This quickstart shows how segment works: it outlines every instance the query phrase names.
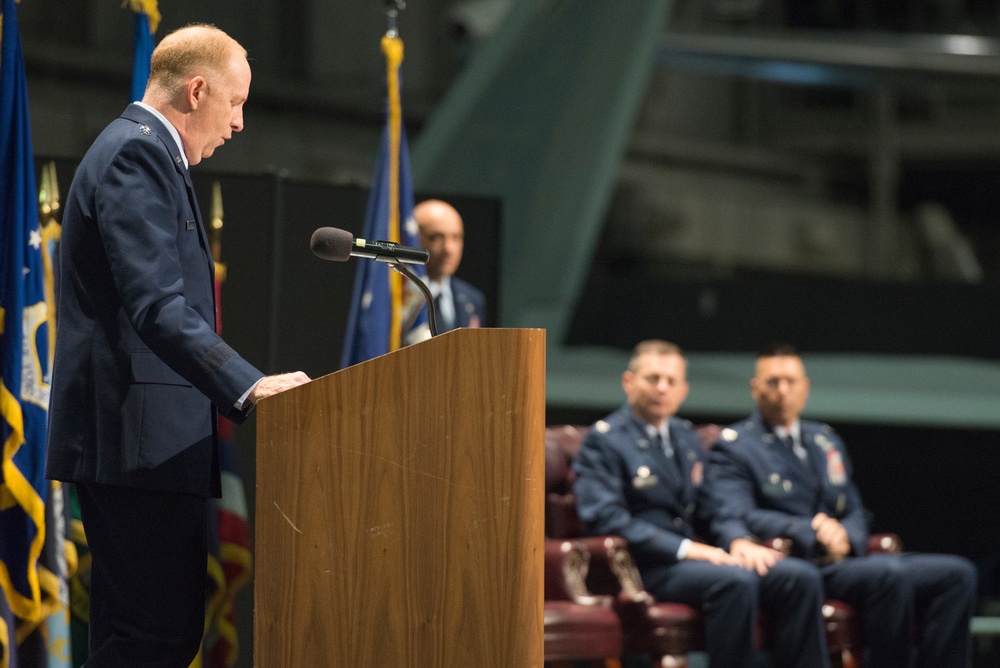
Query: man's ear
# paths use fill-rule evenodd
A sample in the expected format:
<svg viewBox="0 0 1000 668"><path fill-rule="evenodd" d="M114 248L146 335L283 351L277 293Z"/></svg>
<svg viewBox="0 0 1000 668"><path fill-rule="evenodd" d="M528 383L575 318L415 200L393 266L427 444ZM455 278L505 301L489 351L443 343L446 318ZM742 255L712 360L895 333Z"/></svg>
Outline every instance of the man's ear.
<svg viewBox="0 0 1000 668"><path fill-rule="evenodd" d="M203 101L207 93L207 81L202 76L195 76L187 84L185 88L186 94L186 101L191 110L196 109L201 101Z"/></svg>
<svg viewBox="0 0 1000 668"><path fill-rule="evenodd" d="M635 376L634 372L630 370L625 370L622 374L621 380L622 384L622 388L626 395L630 394L632 386Z"/></svg>

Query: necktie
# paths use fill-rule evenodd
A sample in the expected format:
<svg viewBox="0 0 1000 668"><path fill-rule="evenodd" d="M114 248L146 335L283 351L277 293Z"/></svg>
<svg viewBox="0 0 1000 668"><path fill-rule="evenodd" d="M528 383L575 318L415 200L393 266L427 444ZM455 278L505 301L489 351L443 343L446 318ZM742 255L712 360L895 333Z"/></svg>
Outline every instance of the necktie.
<svg viewBox="0 0 1000 668"><path fill-rule="evenodd" d="M435 319L438 331L443 331L444 327L443 318L441 310L441 295L439 292L433 299L435 310Z"/></svg>
<svg viewBox="0 0 1000 668"><path fill-rule="evenodd" d="M659 448L664 455L667 465L666 467L670 484L678 488L682 482L681 468L678 465L675 455L675 449L664 443L662 436L659 432L653 436L651 440L654 446Z"/></svg>
<svg viewBox="0 0 1000 668"><path fill-rule="evenodd" d="M444 299L442 294L438 293L434 298L434 302L436 315L436 321L439 332L442 332L450 330L448 319L444 310Z"/></svg>
<svg viewBox="0 0 1000 668"><path fill-rule="evenodd" d="M437 318L438 329L442 332L449 331L454 328L454 317L452 304L448 303L443 293L439 292L434 298L435 307Z"/></svg>
<svg viewBox="0 0 1000 668"><path fill-rule="evenodd" d="M799 442L795 440L791 434L784 436L781 440L786 447L795 454L800 461L805 465L808 466L808 453L804 446Z"/></svg>

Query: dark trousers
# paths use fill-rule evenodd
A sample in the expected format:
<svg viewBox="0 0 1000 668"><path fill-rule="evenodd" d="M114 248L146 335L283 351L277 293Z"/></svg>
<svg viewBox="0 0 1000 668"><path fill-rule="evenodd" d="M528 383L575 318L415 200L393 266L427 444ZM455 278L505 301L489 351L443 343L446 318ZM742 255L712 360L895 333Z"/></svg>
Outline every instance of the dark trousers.
<svg viewBox="0 0 1000 668"><path fill-rule="evenodd" d="M643 569L642 578L647 589L657 600L681 602L693 607L704 615L707 652L711 668L744 668L754 665L754 632L758 606L768 615L773 633L771 652L772 665L778 668L821 668L829 665L821 611L823 602L822 583L819 572L811 563L799 559L787 558L780 561L763 577L754 572L731 566L720 566L700 561L683 561L663 568Z"/></svg>
<svg viewBox="0 0 1000 668"><path fill-rule="evenodd" d="M186 668L198 653L203 633L206 592L207 516L206 501L191 495L96 484L77 484L81 512L91 554L90 653L84 668L123 668L130 665L148 668Z"/></svg>
<svg viewBox="0 0 1000 668"><path fill-rule="evenodd" d="M968 668L972 665L970 623L977 596L977 576L973 565L968 560L950 555L905 553L900 555L878 554L849 559L823 568L824 582L828 597L848 602L860 612L865 633L866 665L882 668L908 668L914 665L924 668ZM916 662L912 661L916 649Z"/></svg>

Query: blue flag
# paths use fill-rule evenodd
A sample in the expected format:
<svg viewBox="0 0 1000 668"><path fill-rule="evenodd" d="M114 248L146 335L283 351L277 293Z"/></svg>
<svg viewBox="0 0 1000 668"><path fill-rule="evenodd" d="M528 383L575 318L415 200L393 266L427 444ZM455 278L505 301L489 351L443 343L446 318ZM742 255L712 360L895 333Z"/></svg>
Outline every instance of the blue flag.
<svg viewBox="0 0 1000 668"><path fill-rule="evenodd" d="M150 73L150 61L154 46L153 39L153 34L150 28L149 16L142 12L134 12L134 52L133 71L130 100L134 102L142 99Z"/></svg>
<svg viewBox="0 0 1000 668"><path fill-rule="evenodd" d="M128 0L123 5L128 5L134 13L134 49L133 70L130 101L140 101L143 97L150 73L150 63L154 46L153 35L156 31L161 18L158 8L158 0Z"/></svg>
<svg viewBox="0 0 1000 668"><path fill-rule="evenodd" d="M345 368L395 350L406 344L410 332L426 329L426 310L421 310L422 298L416 288L406 285L402 276L390 271L385 263L368 260L358 261L341 365ZM399 98L399 67L402 61L402 43L400 38L385 36L382 45L387 61L389 91L386 124L382 137L364 222L363 238L390 241L412 246L418 245L418 232L411 216L414 203L408 151ZM423 267L416 267L414 272L423 276Z"/></svg>
<svg viewBox="0 0 1000 668"><path fill-rule="evenodd" d="M0 410L2 429L2 478L0 482L0 589L14 618L36 624L44 615L37 565L45 538L45 508L49 487L44 478L44 455L50 379L49 354L49 313L45 292L45 272L42 255L43 241L39 226L38 204L29 119L26 80L14 0L3 0L2 42L0 49L0 229L0 358L2 362L2 384L0 388ZM14 629L0 629L0 637L12 642L15 637ZM3 651L10 656L9 644Z"/></svg>

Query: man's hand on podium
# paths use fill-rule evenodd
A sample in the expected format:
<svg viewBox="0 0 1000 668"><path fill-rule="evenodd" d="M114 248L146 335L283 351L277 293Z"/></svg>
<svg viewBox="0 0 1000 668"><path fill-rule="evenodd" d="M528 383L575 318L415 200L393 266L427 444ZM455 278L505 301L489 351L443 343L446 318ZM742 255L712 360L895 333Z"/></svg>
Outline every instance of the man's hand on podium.
<svg viewBox="0 0 1000 668"><path fill-rule="evenodd" d="M261 399L284 391L303 384L311 380L306 374L300 371L294 372L267 376L261 379L253 389L249 396L250 401L255 404Z"/></svg>

